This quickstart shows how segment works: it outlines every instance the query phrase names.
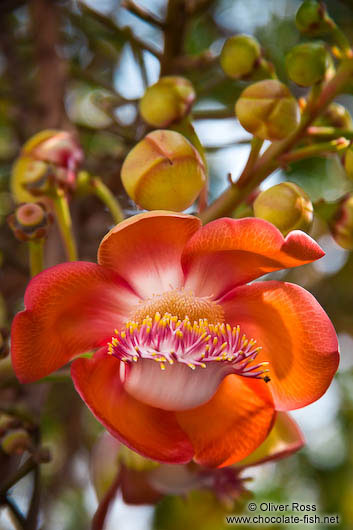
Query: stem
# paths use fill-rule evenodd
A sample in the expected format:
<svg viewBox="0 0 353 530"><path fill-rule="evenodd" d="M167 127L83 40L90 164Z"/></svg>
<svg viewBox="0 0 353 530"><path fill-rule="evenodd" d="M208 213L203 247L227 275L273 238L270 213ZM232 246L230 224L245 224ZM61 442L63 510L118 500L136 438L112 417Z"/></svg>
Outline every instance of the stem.
<svg viewBox="0 0 353 530"><path fill-rule="evenodd" d="M117 224L124 220L124 215L119 203L110 190L103 182L100 177L93 177L90 182L90 187L92 191L106 206L109 210L115 223Z"/></svg>
<svg viewBox="0 0 353 530"><path fill-rule="evenodd" d="M173 63L175 59L183 54L183 47L185 27L187 21L186 2L185 0L169 0L168 2L164 36L164 46L163 55L161 59L161 76L175 74L173 71Z"/></svg>
<svg viewBox="0 0 353 530"><path fill-rule="evenodd" d="M307 128L307 135L313 138L316 138L322 140L328 140L343 137L352 140L353 138L353 130L348 129L344 129L326 126L312 126Z"/></svg>
<svg viewBox="0 0 353 530"><path fill-rule="evenodd" d="M146 22L156 26L163 30L164 27L164 22L160 19L156 17L153 13L137 4L132 0L126 0L120 5L136 16L142 20Z"/></svg>
<svg viewBox="0 0 353 530"><path fill-rule="evenodd" d="M0 497L5 496L8 490L12 488L15 484L34 469L37 465L37 463L33 457L31 456L17 471L14 475L7 480L2 486L0 490Z"/></svg>
<svg viewBox="0 0 353 530"><path fill-rule="evenodd" d="M59 189L56 189L56 192L53 198L53 201L57 219L58 224L63 242L65 246L66 251L69 261L77 261L77 254L76 245L72 231L72 221L67 199L63 190Z"/></svg>
<svg viewBox="0 0 353 530"><path fill-rule="evenodd" d="M264 142L265 141L261 139L255 136L254 136L251 141L251 147L248 159L242 173L241 177L242 178L238 180L238 185L240 185L242 181L244 181L251 172L259 156L260 151Z"/></svg>
<svg viewBox="0 0 353 530"><path fill-rule="evenodd" d="M28 241L30 267L31 277L33 277L42 271L44 267L44 239L35 239L37 240Z"/></svg>
<svg viewBox="0 0 353 530"><path fill-rule="evenodd" d="M94 515L92 522L91 530L104 530L105 521L109 511L111 503L116 495L121 482L121 476L119 471L114 481L106 493L99 505Z"/></svg>
<svg viewBox="0 0 353 530"><path fill-rule="evenodd" d="M24 530L26 521L19 509L13 500L7 497L4 501L5 506L9 509L10 515L11 520L16 529L17 530Z"/></svg>
<svg viewBox="0 0 353 530"><path fill-rule="evenodd" d="M40 469L38 463L34 469L34 482L32 495L26 519L26 524L25 526L26 530L36 530L38 521L38 515L40 503Z"/></svg>
<svg viewBox="0 0 353 530"><path fill-rule="evenodd" d="M331 153L336 153L341 150L347 148L349 144L349 141L342 137L328 142L323 142L316 144L303 147L285 154L279 157L279 161L286 164L292 162L300 160L317 156L324 155Z"/></svg>
<svg viewBox="0 0 353 530"><path fill-rule="evenodd" d="M203 212L200 216L204 224L224 215L229 215L240 202L273 171L278 167L278 158L289 151L293 146L297 144L306 133L307 129L317 117L329 104L349 80L353 73L353 59L345 59L342 62L335 75L330 81L326 83L317 99L312 99L308 104L302 116L302 118L296 130L285 139L281 141L273 142L253 167L252 171L241 175L237 183L228 188L218 199Z"/></svg>

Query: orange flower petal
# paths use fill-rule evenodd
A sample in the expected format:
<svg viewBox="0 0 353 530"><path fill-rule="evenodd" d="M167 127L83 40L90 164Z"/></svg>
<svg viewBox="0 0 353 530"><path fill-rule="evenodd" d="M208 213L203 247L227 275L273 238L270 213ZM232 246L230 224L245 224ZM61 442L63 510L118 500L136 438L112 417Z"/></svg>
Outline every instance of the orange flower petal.
<svg viewBox="0 0 353 530"><path fill-rule="evenodd" d="M305 442L302 434L296 422L286 412L278 412L274 425L269 435L261 445L250 455L236 464L235 467L247 467L256 465L270 461L281 459L290 455L302 448Z"/></svg>
<svg viewBox="0 0 353 530"><path fill-rule="evenodd" d="M169 412L148 406L136 400L126 393L121 383L119 375L120 362L115 358L107 354L104 350L99 350L92 359L83 358L75 360L72 364L72 376L76 389L92 412L103 425L108 429L110 433L132 449L146 457L164 462L175 463L186 463L192 459L194 451L187 437L178 425L173 412Z"/></svg>
<svg viewBox="0 0 353 530"><path fill-rule="evenodd" d="M327 389L337 369L339 360L337 337L331 321L314 297L304 289L296 285L283 282L270 281L266 282L256 282L252 285L238 287L220 301L225 311L225 321L233 325L239 324L242 332L256 340L258 346L263 347L255 362L268 361L271 381L268 385L272 392L277 410L291 410L305 406L320 398Z"/></svg>
<svg viewBox="0 0 353 530"><path fill-rule="evenodd" d="M114 328L119 327L125 322L132 307L138 304L139 299L117 274L98 265L86 262L75 262L61 264L46 270L38 275L30 282L25 295L25 304L26 310L16 315L12 328L12 361L17 377L23 382L31 382L43 377L59 368L79 354L103 344L110 340L114 332Z"/></svg>
<svg viewBox="0 0 353 530"><path fill-rule="evenodd" d="M183 274L180 262L181 254L187 241L200 228L200 221L195 217L187 215L161 211L155 211L135 216L119 224L108 233L101 242L98 253L98 262L102 265L113 269L129 282L142 297L146 297L180 287L183 283Z"/></svg>
<svg viewBox="0 0 353 530"><path fill-rule="evenodd" d="M229 375L223 381L214 397L207 403L197 408L176 413L177 420L190 439L195 451L194 460L201 465L211 467L221 467L230 465L244 458L250 454L263 442L272 426L275 415L272 398L265 382L261 380L248 380L236 375Z"/></svg>
<svg viewBox="0 0 353 530"><path fill-rule="evenodd" d="M314 240L301 231L293 231L284 239L281 233L270 223L264 220L255 218L246 218L237 220L224 218L209 223L196 233L188 242L182 256L182 263L186 278L186 285L198 296L212 295L215 299L238 285L243 284L272 271L296 266L311 262L322 257L324 253Z"/></svg>

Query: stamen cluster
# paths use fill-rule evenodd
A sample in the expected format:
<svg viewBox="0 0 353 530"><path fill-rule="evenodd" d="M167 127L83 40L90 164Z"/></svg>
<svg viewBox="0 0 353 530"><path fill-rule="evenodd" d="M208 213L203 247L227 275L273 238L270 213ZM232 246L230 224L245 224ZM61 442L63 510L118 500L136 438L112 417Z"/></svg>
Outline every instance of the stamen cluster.
<svg viewBox="0 0 353 530"><path fill-rule="evenodd" d="M269 371L266 367L269 363L265 362L253 364L262 347L255 347L256 341L241 334L239 326L233 327L225 323L213 324L209 323L207 319L200 319L192 323L187 316L182 320L166 312L162 317L158 311L154 317L147 316L141 323L130 321L126 323L125 330L121 331L115 330L115 334L108 346L108 353L115 356L124 363L136 362L141 359L150 359L160 363L161 370L166 370L167 364L172 365L176 362L184 364L193 370L197 367L206 368L208 363L219 361L231 367L230 373L270 381L269 377L263 375Z"/></svg>

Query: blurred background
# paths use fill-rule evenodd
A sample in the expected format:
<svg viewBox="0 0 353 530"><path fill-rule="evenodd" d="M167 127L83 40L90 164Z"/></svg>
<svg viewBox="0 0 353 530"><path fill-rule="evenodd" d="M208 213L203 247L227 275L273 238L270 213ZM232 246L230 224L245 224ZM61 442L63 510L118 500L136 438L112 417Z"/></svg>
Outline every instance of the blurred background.
<svg viewBox="0 0 353 530"><path fill-rule="evenodd" d="M163 57L163 32L159 23L166 17L166 0L138 0L124 3L116 0L59 1L39 0L0 0L0 8L0 327L7 327L15 313L22 308L23 295L29 276L26 247L14 238L5 220L14 207L9 187L12 164L24 142L37 131L48 128L62 128L77 133L85 154L84 167L94 175L99 175L118 198L128 215L135 213L135 207L125 194L120 181L120 168L127 153L149 130L138 114L138 102L147 87L158 80L160 74L179 74L191 80L197 93L197 101L193 109L194 126L206 150L211 179L210 195L212 199L228 186L227 174L237 179L248 157L250 136L234 118L234 103L246 83L225 78L217 59L226 37L239 33L255 35L282 81L288 83L284 67L285 52L304 39L296 29L294 18L300 0L189 0L186 11L175 22L175 29L180 35L178 47L167 64ZM318 513L340 514L340 529L353 528L353 256L336 244L323 221L316 221L311 233L327 253L318 263L284 273L274 273L271 277L300 284L315 295L334 323L340 339L342 362L334 382L324 397L314 404L293 414L305 434L307 445L300 453L275 464L269 463L245 472L253 481L247 485L257 500L285 503L294 501L317 505ZM82 403L69 380L33 385L25 389L3 385L0 367L0 407L14 398L40 417L42 442L52 450L52 461L43 467L42 528L53 530L85 530L98 504L89 479L90 451L102 429ZM216 530L225 528L222 510L213 517L203 507L211 502L208 498L199 503L169 496L156 506L131 507L117 499L107 528L111 530L172 530L189 529ZM338 157L311 159L293 164L287 172L277 171L262 184L265 188L283 180L291 180L304 188L313 201L334 201L344 196L350 188ZM96 198L78 198L71 205L81 259L94 261L99 241L112 225L110 215ZM353 2L349 0L330 0L327 4L330 15L353 42ZM32 477L28 476L18 484L13 494L19 506L25 510L32 487ZM46 258L48 266L63 259L60 246L55 237L49 240ZM337 100L353 113L353 92L340 96ZM138 16L136 5L148 10L156 23L147 23ZM0 529L13 528L5 511L0 511ZM289 82L290 89L298 96L306 92Z"/></svg>

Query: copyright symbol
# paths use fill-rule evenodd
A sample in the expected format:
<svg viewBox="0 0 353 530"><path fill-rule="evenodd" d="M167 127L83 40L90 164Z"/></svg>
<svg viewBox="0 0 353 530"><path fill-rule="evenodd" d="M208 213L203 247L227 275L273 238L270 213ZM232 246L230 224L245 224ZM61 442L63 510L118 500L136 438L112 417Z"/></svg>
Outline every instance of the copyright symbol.
<svg viewBox="0 0 353 530"><path fill-rule="evenodd" d="M256 503L252 502L248 504L248 509L251 511L256 511L257 507Z"/></svg>

